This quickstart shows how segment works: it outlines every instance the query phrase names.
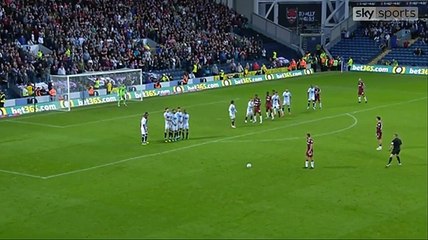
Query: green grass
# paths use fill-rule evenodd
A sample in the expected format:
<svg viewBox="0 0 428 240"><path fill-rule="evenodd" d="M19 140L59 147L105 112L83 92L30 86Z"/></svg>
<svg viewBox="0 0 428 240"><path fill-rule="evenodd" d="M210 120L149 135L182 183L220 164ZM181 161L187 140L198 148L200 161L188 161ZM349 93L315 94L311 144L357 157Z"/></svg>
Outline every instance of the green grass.
<svg viewBox="0 0 428 240"><path fill-rule="evenodd" d="M232 87L176 96L150 98L118 108L115 103L75 109L68 113L52 112L0 120L0 238L341 238L427 238L427 77L356 73L326 73L311 76ZM264 96L266 91L276 89L281 92L288 87L293 94L293 114L273 121L267 120L262 124L243 124L247 99L255 93ZM185 107L191 115L191 132L189 140L175 143L163 143L163 127L162 110L166 107ZM389 155L387 150L394 132L399 133L404 143L401 156L404 166L398 167L395 160L390 168L384 168ZM310 84L318 84L322 90L323 110L306 110L306 90ZM306 132L314 134L316 170L303 169ZM140 146L139 121L144 111L150 112L149 123L150 145ZM384 151L376 151L375 126L377 115L381 115L384 123ZM357 80L360 76L365 80L369 103L356 103ZM231 130L227 110L230 99L235 99L238 110L237 128ZM254 165L250 170L245 167L248 161Z"/></svg>

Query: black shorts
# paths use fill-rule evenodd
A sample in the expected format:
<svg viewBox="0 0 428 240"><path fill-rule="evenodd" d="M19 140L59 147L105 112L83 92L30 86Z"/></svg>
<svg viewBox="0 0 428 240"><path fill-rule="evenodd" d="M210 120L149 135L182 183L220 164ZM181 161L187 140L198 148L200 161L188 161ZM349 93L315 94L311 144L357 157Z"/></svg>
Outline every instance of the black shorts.
<svg viewBox="0 0 428 240"><path fill-rule="evenodd" d="M400 149L393 149L391 152L391 154L395 155L399 155L400 151Z"/></svg>

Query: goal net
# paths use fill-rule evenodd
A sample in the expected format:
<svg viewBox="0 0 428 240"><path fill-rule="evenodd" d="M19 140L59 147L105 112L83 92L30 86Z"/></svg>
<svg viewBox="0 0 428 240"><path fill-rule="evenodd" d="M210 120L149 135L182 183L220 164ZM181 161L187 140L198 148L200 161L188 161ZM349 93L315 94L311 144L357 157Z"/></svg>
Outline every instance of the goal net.
<svg viewBox="0 0 428 240"><path fill-rule="evenodd" d="M122 69L121 70L94 72L71 75L50 75L54 95L51 95L51 101L58 101L60 105L59 111L69 111L74 107L84 106L118 101L118 88L125 85L127 100L132 100L143 101L143 78L141 69Z"/></svg>

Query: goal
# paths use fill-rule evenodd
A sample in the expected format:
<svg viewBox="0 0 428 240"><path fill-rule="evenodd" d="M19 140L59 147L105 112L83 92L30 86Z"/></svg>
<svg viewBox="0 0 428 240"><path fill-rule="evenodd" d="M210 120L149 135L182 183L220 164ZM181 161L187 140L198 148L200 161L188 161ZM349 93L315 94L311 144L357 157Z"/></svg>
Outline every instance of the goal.
<svg viewBox="0 0 428 240"><path fill-rule="evenodd" d="M120 69L122 70L92 72L72 75L51 75L50 77L52 85L56 92L56 96L52 96L52 101L58 101L60 105L59 111L69 111L74 107L75 107L114 102L118 100L117 91L118 87L125 85L127 91L126 96L127 100L132 100L143 101L143 78L141 69Z"/></svg>

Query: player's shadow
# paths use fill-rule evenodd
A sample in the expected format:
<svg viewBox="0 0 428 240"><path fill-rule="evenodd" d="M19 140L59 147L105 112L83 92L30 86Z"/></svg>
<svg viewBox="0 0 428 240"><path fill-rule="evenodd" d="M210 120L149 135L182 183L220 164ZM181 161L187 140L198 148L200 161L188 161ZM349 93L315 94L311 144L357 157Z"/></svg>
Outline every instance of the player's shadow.
<svg viewBox="0 0 428 240"><path fill-rule="evenodd" d="M221 138L225 136L202 136L200 137L192 137L187 140L197 140L210 139Z"/></svg>
<svg viewBox="0 0 428 240"><path fill-rule="evenodd" d="M190 137L187 139L178 140L177 142L178 142L195 141L207 139L212 139L221 138L225 136L202 136L200 137ZM160 143L164 143L166 141L162 140L157 141Z"/></svg>
<svg viewBox="0 0 428 240"><path fill-rule="evenodd" d="M333 169L355 169L358 167L354 166L325 166L322 168Z"/></svg>

